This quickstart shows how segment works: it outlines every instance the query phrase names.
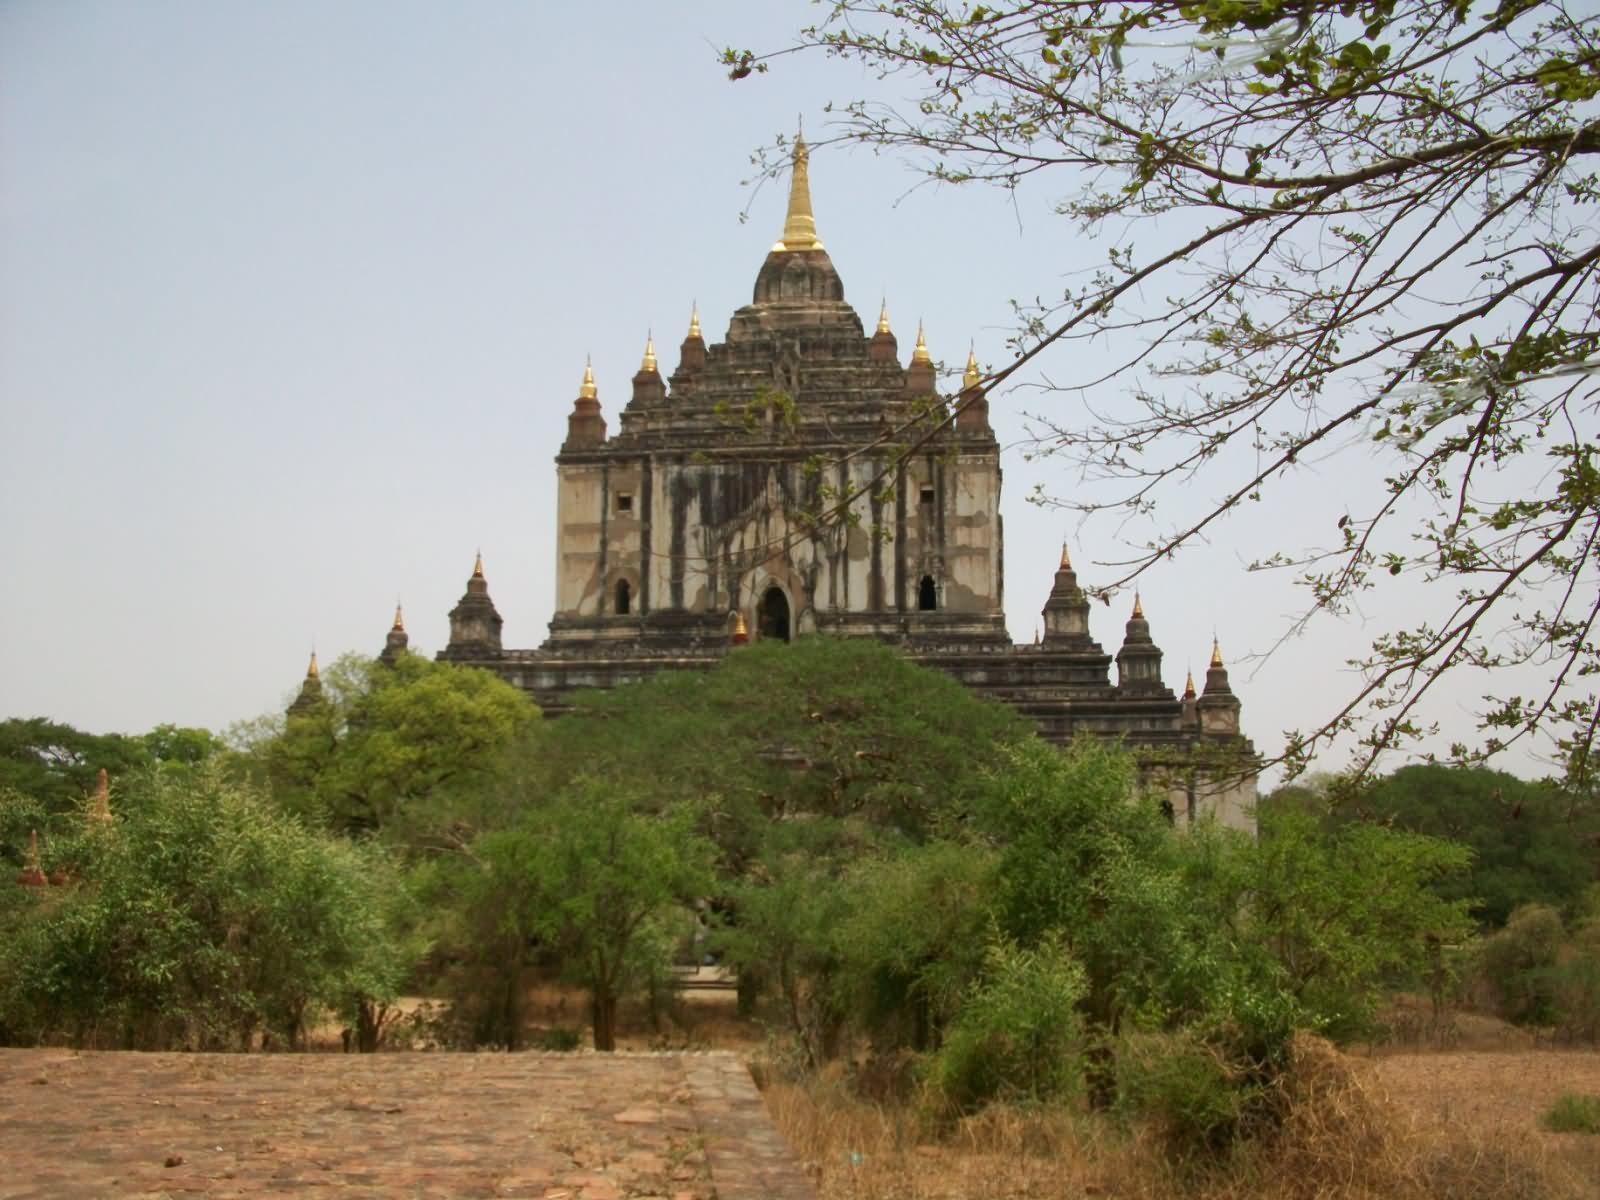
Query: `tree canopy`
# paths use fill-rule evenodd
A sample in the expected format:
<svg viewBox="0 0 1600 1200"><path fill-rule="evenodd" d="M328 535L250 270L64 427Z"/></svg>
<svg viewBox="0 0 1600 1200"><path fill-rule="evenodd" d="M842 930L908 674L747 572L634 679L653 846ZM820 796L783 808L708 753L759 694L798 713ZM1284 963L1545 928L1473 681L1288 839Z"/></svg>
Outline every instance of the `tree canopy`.
<svg viewBox="0 0 1600 1200"><path fill-rule="evenodd" d="M1066 286L1024 280L1018 293L1047 296L1021 307L1013 360L983 382L989 391L1037 360L1062 402L1041 414L1037 449L1069 459L1096 485L1053 498L1061 507L1147 519L1111 588L1210 536L1235 506L1272 497L1304 463L1336 457L1373 482L1330 492L1299 545L1261 545L1254 566L1290 569L1310 589L1306 615L1343 614L1393 576L1417 576L1430 602L1379 633L1358 663L1361 681L1314 727L1291 734L1284 755L1293 766L1347 731L1360 733L1364 762L1429 730L1427 697L1459 669L1534 665L1538 688L1486 695L1478 715L1482 738L1454 753L1474 757L1535 733L1550 737L1576 774L1587 772L1597 724L1600 503L1595 372L1600 243L1592 217L1600 139L1600 16L1557 0L1361 0L1329 5L1293 0L965 4L963 0L838 0L788 48L723 53L737 80L794 51L822 50L910 85L909 103L855 101L833 106L833 138L913 152L936 181L1018 188L1037 178L1064 194L1058 210L1106 248L1104 260ZM1072 348L1080 342L1110 347L1111 368Z"/></svg>

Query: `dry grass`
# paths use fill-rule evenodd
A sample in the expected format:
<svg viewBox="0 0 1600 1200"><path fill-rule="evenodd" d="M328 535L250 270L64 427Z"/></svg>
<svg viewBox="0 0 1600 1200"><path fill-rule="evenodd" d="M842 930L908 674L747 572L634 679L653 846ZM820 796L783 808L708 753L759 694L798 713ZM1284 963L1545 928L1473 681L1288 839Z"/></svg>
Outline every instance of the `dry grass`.
<svg viewBox="0 0 1600 1200"><path fill-rule="evenodd" d="M1272 1142L1242 1150L1225 1167L1186 1171L1164 1161L1153 1134L1120 1132L1107 1122L1068 1110L1035 1112L999 1107L937 1134L908 1107L871 1104L856 1098L837 1076L803 1084L772 1082L764 1092L772 1115L817 1180L821 1200L924 1200L1116 1197L1132 1200L1504 1200L1590 1200L1600 1193L1600 1167L1569 1147L1594 1140L1538 1132L1535 1122L1552 1097L1563 1090L1583 1090L1586 1072L1600 1072L1600 1055L1559 1056L1586 1061L1551 1073L1545 1055L1512 1055L1528 1082L1549 1075L1546 1099L1519 1092L1507 1106L1466 1121L1440 1119L1437 1106L1458 1088L1492 1089L1493 1079L1420 1070L1399 1055L1370 1063L1348 1058L1313 1037L1296 1044L1296 1068L1284 1086L1288 1120ZM1437 1068L1462 1055L1418 1056Z"/></svg>

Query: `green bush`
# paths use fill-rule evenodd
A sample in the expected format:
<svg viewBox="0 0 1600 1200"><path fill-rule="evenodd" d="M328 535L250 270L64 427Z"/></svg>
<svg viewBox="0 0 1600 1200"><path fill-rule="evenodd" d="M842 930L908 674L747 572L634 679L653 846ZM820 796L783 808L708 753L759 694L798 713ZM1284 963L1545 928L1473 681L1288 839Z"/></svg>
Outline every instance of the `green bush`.
<svg viewBox="0 0 1600 1200"><path fill-rule="evenodd" d="M1148 1121L1156 1127L1172 1157L1180 1162L1221 1157L1238 1139L1249 1116L1261 1107L1268 1095L1267 1086L1249 1066L1232 1062L1224 1051L1203 1039L1196 1030L1187 1028L1169 1032L1132 1034L1121 1039L1116 1051L1118 1110L1126 1119Z"/></svg>
<svg viewBox="0 0 1600 1200"><path fill-rule="evenodd" d="M1569 1093L1561 1094L1548 1110L1541 1116L1540 1125L1550 1132L1600 1134L1600 1096Z"/></svg>
<svg viewBox="0 0 1600 1200"><path fill-rule="evenodd" d="M969 1113L991 1099L1052 1100L1070 1097L1081 1091L1083 1080L1083 1039L1078 1007L1087 989L1083 971L1056 938L1047 939L1034 949L998 939L987 948L983 978L970 988L927 1072L930 1099L946 1113Z"/></svg>
<svg viewBox="0 0 1600 1200"><path fill-rule="evenodd" d="M1520 1023L1553 1024L1559 1019L1557 969L1565 934L1559 913L1548 905L1530 904L1513 911L1504 929L1484 941L1479 958L1479 973L1497 997L1497 1008L1501 1016Z"/></svg>

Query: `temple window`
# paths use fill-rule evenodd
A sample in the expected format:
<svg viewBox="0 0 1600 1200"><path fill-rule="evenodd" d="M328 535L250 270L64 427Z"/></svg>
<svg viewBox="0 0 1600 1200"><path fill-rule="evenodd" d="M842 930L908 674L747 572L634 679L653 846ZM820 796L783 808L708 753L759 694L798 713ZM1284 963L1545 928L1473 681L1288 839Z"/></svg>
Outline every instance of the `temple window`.
<svg viewBox="0 0 1600 1200"><path fill-rule="evenodd" d="M920 611L934 611L938 608L936 583L930 575L926 575L922 578L919 588L919 599L918 606Z"/></svg>
<svg viewBox="0 0 1600 1200"><path fill-rule="evenodd" d="M631 514L633 510L633 496L629 493L618 493L616 497L616 511L620 514Z"/></svg>
<svg viewBox="0 0 1600 1200"><path fill-rule="evenodd" d="M631 600L631 589L629 583L625 580L619 580L615 589L615 601L614 612L619 615L626 615L630 612Z"/></svg>

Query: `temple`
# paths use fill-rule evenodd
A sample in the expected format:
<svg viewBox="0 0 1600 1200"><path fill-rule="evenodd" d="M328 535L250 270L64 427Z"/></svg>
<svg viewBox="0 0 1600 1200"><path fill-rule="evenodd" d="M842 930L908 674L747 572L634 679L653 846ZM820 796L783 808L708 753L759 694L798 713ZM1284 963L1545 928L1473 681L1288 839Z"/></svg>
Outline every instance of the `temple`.
<svg viewBox="0 0 1600 1200"><path fill-rule="evenodd" d="M671 374L664 377L651 336L611 430L591 363L585 365L559 455L554 617L539 649L506 649L480 556L450 620L450 639L440 659L490 669L533 695L548 714L559 715L575 689L617 686L664 670L706 667L744 641L825 635L878 638L1029 716L1053 742L1085 732L1125 739L1152 780L1166 788L1175 819L1213 812L1227 824L1253 828L1254 751L1240 733L1240 706L1215 646L1203 691L1177 694L1162 681L1162 654L1137 596L1114 657L1090 633L1090 601L1063 548L1043 609L1043 636L1030 645L1012 644L1004 626L1000 450L989 422L985 383L971 354L957 395L944 397L921 329L905 366L885 307L868 333L816 231L805 145L796 141L785 227L757 273L751 302L733 313L722 342L707 343L695 308ZM398 609L383 654L404 652L406 637Z"/></svg>

